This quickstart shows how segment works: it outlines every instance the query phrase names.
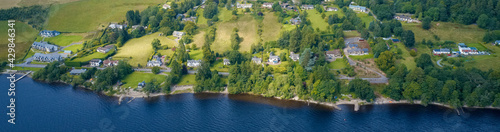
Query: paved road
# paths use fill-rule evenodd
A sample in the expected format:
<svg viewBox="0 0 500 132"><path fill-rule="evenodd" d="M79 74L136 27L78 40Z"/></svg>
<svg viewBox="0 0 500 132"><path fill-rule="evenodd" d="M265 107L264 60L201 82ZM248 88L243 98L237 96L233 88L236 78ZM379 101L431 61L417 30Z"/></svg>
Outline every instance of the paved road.
<svg viewBox="0 0 500 132"><path fill-rule="evenodd" d="M437 65L441 67L444 67L439 63L444 59L441 59L437 61Z"/></svg>

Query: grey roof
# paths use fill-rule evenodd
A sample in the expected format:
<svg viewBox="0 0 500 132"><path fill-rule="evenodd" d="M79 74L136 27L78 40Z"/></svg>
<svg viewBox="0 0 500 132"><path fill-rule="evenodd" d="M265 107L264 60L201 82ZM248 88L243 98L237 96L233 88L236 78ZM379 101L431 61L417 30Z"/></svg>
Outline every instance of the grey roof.
<svg viewBox="0 0 500 132"><path fill-rule="evenodd" d="M32 45L33 48L41 50L49 49L53 50L57 50L58 48L58 46L50 44L49 44L46 42L34 42Z"/></svg>
<svg viewBox="0 0 500 132"><path fill-rule="evenodd" d="M201 63L201 60L187 60L187 63Z"/></svg>
<svg viewBox="0 0 500 132"><path fill-rule="evenodd" d="M223 62L229 62L231 60L227 59L223 59Z"/></svg>
<svg viewBox="0 0 500 132"><path fill-rule="evenodd" d="M295 58L299 58L299 54L292 53L291 52L290 57Z"/></svg>
<svg viewBox="0 0 500 132"><path fill-rule="evenodd" d="M366 53L370 52L369 51L369 49L365 48L363 49L362 50Z"/></svg>
<svg viewBox="0 0 500 132"><path fill-rule="evenodd" d="M348 44L348 47L353 47L358 48L358 44Z"/></svg>
<svg viewBox="0 0 500 132"><path fill-rule="evenodd" d="M358 8L362 10L366 10L366 7L362 6L354 5L349 5L349 8Z"/></svg>
<svg viewBox="0 0 500 132"><path fill-rule="evenodd" d="M253 58L252 56L252 61L262 61L262 59L254 56Z"/></svg>
<svg viewBox="0 0 500 132"><path fill-rule="evenodd" d="M70 71L70 74L81 74L85 72L86 71L88 70L86 69L74 69Z"/></svg>
<svg viewBox="0 0 500 132"><path fill-rule="evenodd" d="M279 56L275 56L271 55L270 54L269 59L279 59Z"/></svg>
<svg viewBox="0 0 500 132"><path fill-rule="evenodd" d="M434 49L435 52L450 52L450 49L446 48L442 48L444 49Z"/></svg>
<svg viewBox="0 0 500 132"><path fill-rule="evenodd" d="M58 61L62 59L61 55L57 54L48 54L36 53L32 56L34 59L34 60L47 62Z"/></svg>

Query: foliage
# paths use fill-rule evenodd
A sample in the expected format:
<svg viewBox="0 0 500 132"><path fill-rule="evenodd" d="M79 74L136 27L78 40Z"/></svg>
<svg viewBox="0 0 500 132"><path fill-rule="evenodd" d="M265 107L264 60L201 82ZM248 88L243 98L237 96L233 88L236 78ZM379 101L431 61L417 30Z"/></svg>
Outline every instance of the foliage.
<svg viewBox="0 0 500 132"><path fill-rule="evenodd" d="M388 70L395 65L395 62L396 60L394 55L393 52L389 51L385 51L381 53L378 57L378 58L375 59L375 62L380 69L384 71Z"/></svg>
<svg viewBox="0 0 500 132"><path fill-rule="evenodd" d="M36 6L22 7L15 7L7 9L1 9L0 12L0 20L12 20L12 19L20 21L27 23L36 29L41 30L45 22L48 17L49 9L50 8L38 5L34 5Z"/></svg>

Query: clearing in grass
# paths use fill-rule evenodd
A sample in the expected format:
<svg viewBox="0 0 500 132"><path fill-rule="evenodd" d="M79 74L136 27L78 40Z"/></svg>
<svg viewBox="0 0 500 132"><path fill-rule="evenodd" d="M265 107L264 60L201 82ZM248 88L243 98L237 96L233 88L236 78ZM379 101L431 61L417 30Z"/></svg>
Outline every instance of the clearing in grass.
<svg viewBox="0 0 500 132"><path fill-rule="evenodd" d="M250 50L252 44L256 44L258 42L257 27L257 21L253 19L254 18L250 15L242 15L237 21L225 22L224 22L217 24L216 38L214 43L211 46L213 51L215 52L222 53L227 50L230 49L230 44L231 44L230 40L231 32L232 34L234 28L238 28L239 32L238 33L243 42L240 43L240 47L239 51L246 52Z"/></svg>
<svg viewBox="0 0 500 132"><path fill-rule="evenodd" d="M311 24L314 30L318 29L322 30L326 30L329 25L321 16L321 12L320 14L317 10L306 10L306 11L308 14L308 18L311 22ZM326 16L328 16L327 14Z"/></svg>
<svg viewBox="0 0 500 132"><path fill-rule="evenodd" d="M274 14L270 12L266 12L264 16L262 23L263 24L262 31L263 29L261 37L264 43L265 42L270 41L274 41L278 39L280 34L281 29L281 25L278 21L278 17L274 15Z"/></svg>
<svg viewBox="0 0 500 132"><path fill-rule="evenodd" d="M330 69L342 69L346 67L347 66L347 62L342 58L338 58L334 61L329 63L328 66Z"/></svg>
<svg viewBox="0 0 500 132"><path fill-rule="evenodd" d="M156 32L158 33L155 33L138 38L135 38L128 41L121 47L118 48L118 52L114 56L115 59L128 59L128 63L133 66L138 66L138 64L145 66L149 58L150 58L154 51L152 47L151 42L155 39L159 39L162 46L168 45L168 47L172 47L177 46L176 42L163 36L159 36L160 32Z"/></svg>

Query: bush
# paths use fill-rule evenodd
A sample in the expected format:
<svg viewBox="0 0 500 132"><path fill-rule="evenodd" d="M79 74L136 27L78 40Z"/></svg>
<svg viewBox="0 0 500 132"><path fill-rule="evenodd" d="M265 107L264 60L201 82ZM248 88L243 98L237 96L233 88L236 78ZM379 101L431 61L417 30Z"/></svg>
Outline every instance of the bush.
<svg viewBox="0 0 500 132"><path fill-rule="evenodd" d="M413 58L414 57L417 55L416 51L412 49L410 52L410 54Z"/></svg>

